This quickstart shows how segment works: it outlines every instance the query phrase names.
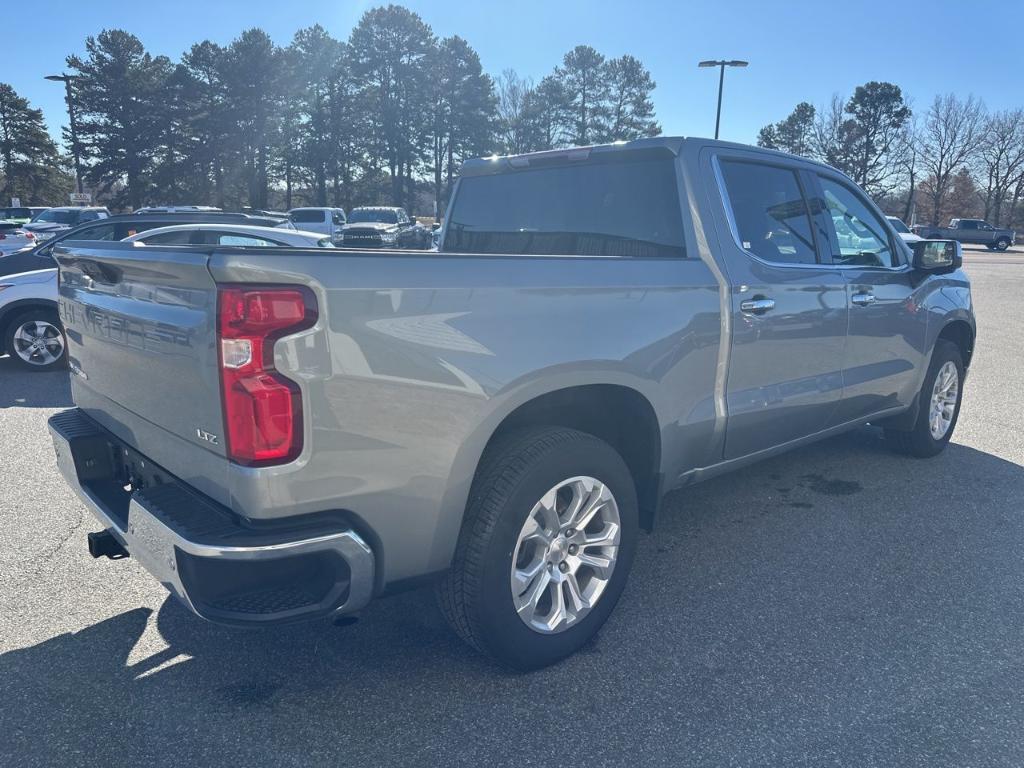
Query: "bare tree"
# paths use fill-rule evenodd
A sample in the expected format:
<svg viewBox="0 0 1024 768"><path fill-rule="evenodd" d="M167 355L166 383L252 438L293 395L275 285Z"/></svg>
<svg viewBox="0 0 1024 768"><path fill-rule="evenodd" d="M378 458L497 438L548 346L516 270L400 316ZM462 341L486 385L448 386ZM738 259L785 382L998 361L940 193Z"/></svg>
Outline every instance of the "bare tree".
<svg viewBox="0 0 1024 768"><path fill-rule="evenodd" d="M529 150L529 142L526 123L529 104L529 95L533 90L533 79L520 77L514 69L506 69L496 79L498 131L504 150L510 154L519 154Z"/></svg>
<svg viewBox="0 0 1024 768"><path fill-rule="evenodd" d="M991 114L985 122L977 162L980 176L986 181L985 198L985 218L996 225L1000 224L1003 207L1024 171L1024 110L1018 109Z"/></svg>
<svg viewBox="0 0 1024 768"><path fill-rule="evenodd" d="M844 143L843 138L845 118L844 113L845 100L837 94L833 94L830 103L814 112L813 133L810 140L814 156L834 167L842 169L847 163L847 159L843 154Z"/></svg>
<svg viewBox="0 0 1024 768"><path fill-rule="evenodd" d="M905 199L902 219L909 225L913 225L916 214L915 206L917 186L920 174L919 151L919 122L916 115L912 115L904 127L897 152L898 166L907 185L907 195Z"/></svg>
<svg viewBox="0 0 1024 768"><path fill-rule="evenodd" d="M930 206L929 215L931 224L937 225L942 207L956 173L965 166L979 149L983 131L983 104L970 95L965 101L952 94L943 96L936 96L925 118L920 139L918 162L926 179L921 185Z"/></svg>

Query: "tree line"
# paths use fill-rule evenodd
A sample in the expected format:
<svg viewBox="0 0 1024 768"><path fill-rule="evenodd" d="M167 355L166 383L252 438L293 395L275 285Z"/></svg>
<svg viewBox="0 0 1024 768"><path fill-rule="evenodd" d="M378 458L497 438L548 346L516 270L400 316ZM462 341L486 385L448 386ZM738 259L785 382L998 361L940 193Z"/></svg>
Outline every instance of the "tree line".
<svg viewBox="0 0 1024 768"><path fill-rule="evenodd" d="M950 217L979 217L997 226L1012 226L1024 222L1024 109L989 112L974 96L939 95L918 115L896 84L873 81L857 87L849 98L837 96L820 109L807 102L799 103L788 116L759 130L758 145L819 159L843 171L872 195L889 214L933 224L944 224Z"/></svg>
<svg viewBox="0 0 1024 768"><path fill-rule="evenodd" d="M85 182L113 207L137 207L147 204L211 204L228 209L389 203L424 213L441 209L463 159L499 152L513 153L654 135L659 132L650 95L656 84L639 60L630 55L608 60L591 46L577 46L537 85L509 70L495 80L484 72L477 52L461 37L438 38L418 14L396 4L367 10L345 41L334 38L319 24L298 31L289 45L280 48L261 28L248 29L226 47L205 39L195 44L176 61L147 52L141 40L125 30L111 29L86 39L85 54L67 57L76 114L78 148L85 159ZM64 197L70 189L69 163L46 133L42 115L9 87L0 83L0 195L44 204Z"/></svg>

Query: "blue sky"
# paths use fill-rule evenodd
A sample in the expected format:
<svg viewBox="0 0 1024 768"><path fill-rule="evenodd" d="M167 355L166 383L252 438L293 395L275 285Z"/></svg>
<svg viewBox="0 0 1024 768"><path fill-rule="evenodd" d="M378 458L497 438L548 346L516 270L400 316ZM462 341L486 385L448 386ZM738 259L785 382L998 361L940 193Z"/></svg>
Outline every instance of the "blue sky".
<svg viewBox="0 0 1024 768"><path fill-rule="evenodd" d="M697 70L696 61L709 58L748 59L750 68L726 72L722 138L752 143L761 125L783 118L801 99L822 105L835 93L848 94L856 85L874 79L896 82L922 113L937 92L974 93L992 110L1024 105L1023 46L997 42L998 34L1018 39L1024 27L1024 1L955 3L944 0L891 0L887 2L789 2L622 0L505 1L413 0L403 3L419 13L440 37L459 33L478 50L486 70L495 75L508 67L537 80L551 70L569 48L585 42L611 58L629 52L644 61L658 84L653 99L665 134L713 135L718 70ZM42 110L54 134L66 119L61 85L43 80L44 75L60 71L66 54L84 51L85 36L117 26L135 33L151 52L177 57L193 43L205 37L226 45L245 27L260 26L279 44L287 44L297 29L319 22L338 38L345 38L364 10L380 3L345 0L248 0L175 0L171 3L106 0L83 2L43 0L32 6L38 28L27 19L14 21L0 43L0 77Z"/></svg>

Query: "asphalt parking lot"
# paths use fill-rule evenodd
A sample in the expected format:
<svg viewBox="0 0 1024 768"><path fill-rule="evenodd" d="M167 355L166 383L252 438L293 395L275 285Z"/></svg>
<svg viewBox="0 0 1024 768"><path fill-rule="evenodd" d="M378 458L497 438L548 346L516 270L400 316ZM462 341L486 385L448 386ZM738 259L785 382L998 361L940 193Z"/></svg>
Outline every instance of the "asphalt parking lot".
<svg viewBox="0 0 1024 768"><path fill-rule="evenodd" d="M1019 303L1024 293L1024 248L1006 253L969 252L964 260L974 283L980 334L954 444L937 460L912 460L887 452L876 429L863 429L672 495L655 535L644 537L630 584L615 615L586 651L549 670L523 675L508 673L473 653L446 627L427 590L372 603L355 625L312 624L265 630L234 630L209 625L185 613L134 561L91 560L85 534L99 528L59 477L44 421L70 402L66 374L24 374L0 360L0 765L397 765L1020 766L1024 761L1024 340Z"/></svg>

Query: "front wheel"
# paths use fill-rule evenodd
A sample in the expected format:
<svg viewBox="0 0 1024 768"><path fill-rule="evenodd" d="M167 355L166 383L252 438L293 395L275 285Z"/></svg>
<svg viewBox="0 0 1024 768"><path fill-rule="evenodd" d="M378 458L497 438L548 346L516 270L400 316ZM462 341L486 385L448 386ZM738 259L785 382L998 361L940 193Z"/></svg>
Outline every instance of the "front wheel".
<svg viewBox="0 0 1024 768"><path fill-rule="evenodd" d="M958 418L963 393L964 369L962 356L958 346L946 340L938 340L920 393L918 415L913 427L909 430L885 429L885 437L897 451L913 456L924 458L935 456L942 451L950 440Z"/></svg>
<svg viewBox="0 0 1024 768"><path fill-rule="evenodd" d="M533 428L508 434L488 448L475 479L452 566L438 590L439 603L450 624L470 644L507 665L524 670L550 665L579 649L594 636L610 614L624 589L635 551L638 529L637 499L632 479L623 459L610 445L588 434L567 428Z"/></svg>
<svg viewBox="0 0 1024 768"><path fill-rule="evenodd" d="M1010 247L1010 242L1008 238L1002 237L995 242L994 247L999 251L1005 251Z"/></svg>
<svg viewBox="0 0 1024 768"><path fill-rule="evenodd" d="M5 342L5 346L14 362L24 368L35 371L47 371L66 366L66 343L63 329L55 312L41 308L30 310L17 316L8 327Z"/></svg>

